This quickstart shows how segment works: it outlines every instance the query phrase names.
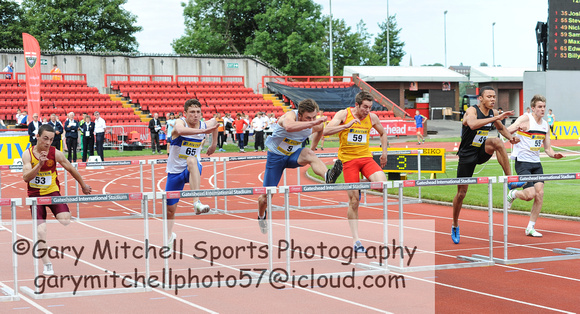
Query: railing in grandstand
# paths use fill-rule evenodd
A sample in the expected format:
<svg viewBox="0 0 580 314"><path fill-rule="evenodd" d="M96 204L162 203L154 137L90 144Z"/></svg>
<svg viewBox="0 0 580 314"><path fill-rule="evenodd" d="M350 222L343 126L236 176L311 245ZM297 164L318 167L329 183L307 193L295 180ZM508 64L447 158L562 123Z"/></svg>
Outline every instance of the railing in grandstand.
<svg viewBox="0 0 580 314"><path fill-rule="evenodd" d="M207 75L176 75L176 81L179 82L241 82L245 86L244 76L217 76Z"/></svg>
<svg viewBox="0 0 580 314"><path fill-rule="evenodd" d="M392 111L395 112L395 108L399 110L402 114L403 118L407 116L411 117L408 113L393 102L388 98L383 95L379 92L373 87L366 82L361 79L357 75L357 80L356 78L355 83L359 88L362 85L366 86L371 92L379 104L382 104L382 100L383 101L389 102L393 107ZM377 96L381 96L378 99Z"/></svg>
<svg viewBox="0 0 580 314"><path fill-rule="evenodd" d="M7 79L8 80L15 80L15 76L13 72L0 72L0 79L3 80ZM8 74L9 78L6 77Z"/></svg>
<svg viewBox="0 0 580 314"><path fill-rule="evenodd" d="M86 83L87 79L87 74L71 73L41 73L41 79L43 82L48 81L82 81ZM26 81L26 76L25 72L18 72L14 74L17 81Z"/></svg>
<svg viewBox="0 0 580 314"><path fill-rule="evenodd" d="M104 81L105 87L110 87L111 82L116 80L117 81L165 81L174 82L174 75L144 75L122 74L105 74Z"/></svg>
<svg viewBox="0 0 580 314"><path fill-rule="evenodd" d="M269 80L269 82L353 82L353 78L350 76L263 76L261 84L258 85L258 90L265 87L266 80Z"/></svg>

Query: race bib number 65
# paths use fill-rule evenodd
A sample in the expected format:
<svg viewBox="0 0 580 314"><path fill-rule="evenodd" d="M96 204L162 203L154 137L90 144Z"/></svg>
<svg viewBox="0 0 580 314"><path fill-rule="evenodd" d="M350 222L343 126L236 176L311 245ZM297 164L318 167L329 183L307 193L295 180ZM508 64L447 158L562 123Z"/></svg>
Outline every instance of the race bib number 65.
<svg viewBox="0 0 580 314"><path fill-rule="evenodd" d="M196 156L197 152L201 145L201 140L200 142L188 141L183 141L180 150L179 154L179 158L183 159L187 159L187 158L192 156Z"/></svg>

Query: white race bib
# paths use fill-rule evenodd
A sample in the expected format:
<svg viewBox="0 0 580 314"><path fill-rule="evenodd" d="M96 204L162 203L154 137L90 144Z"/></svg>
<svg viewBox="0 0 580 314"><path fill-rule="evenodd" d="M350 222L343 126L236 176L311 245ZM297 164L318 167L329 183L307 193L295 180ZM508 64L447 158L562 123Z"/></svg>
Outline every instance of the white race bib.
<svg viewBox="0 0 580 314"><path fill-rule="evenodd" d="M180 149L179 155L178 157L182 159L187 159L188 157L192 157L197 155L198 149L199 149L201 145L201 140L200 142L188 141L183 141L181 146Z"/></svg>
<svg viewBox="0 0 580 314"><path fill-rule="evenodd" d="M367 138L368 130L362 129L356 129L352 128L354 129L349 129L349 131L347 139L347 143L350 145L366 145L367 141Z"/></svg>
<svg viewBox="0 0 580 314"><path fill-rule="evenodd" d="M277 148L279 151L288 156L292 155L297 149L301 147L301 142L293 140L286 138L284 138L284 140L280 142L279 146Z"/></svg>
<svg viewBox="0 0 580 314"><path fill-rule="evenodd" d="M533 151L539 151L543 144L544 138L545 140L545 135L534 135L532 136L533 146L531 144L530 150Z"/></svg>
<svg viewBox="0 0 580 314"><path fill-rule="evenodd" d="M52 175L50 171L45 171L47 172L39 172L37 176L32 180L29 183L30 186L34 188L43 189L48 188L52 183Z"/></svg>
<svg viewBox="0 0 580 314"><path fill-rule="evenodd" d="M472 143L472 146L479 147L485 142L489 133L489 131L487 130L478 130L476 135Z"/></svg>

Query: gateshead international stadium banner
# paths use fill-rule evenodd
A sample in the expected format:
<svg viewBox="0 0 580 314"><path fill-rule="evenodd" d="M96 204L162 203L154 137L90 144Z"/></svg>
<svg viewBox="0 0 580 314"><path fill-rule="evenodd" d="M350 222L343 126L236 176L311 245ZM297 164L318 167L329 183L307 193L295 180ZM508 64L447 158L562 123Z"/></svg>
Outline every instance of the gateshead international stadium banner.
<svg viewBox="0 0 580 314"><path fill-rule="evenodd" d="M40 114L40 87L41 79L40 48L37 40L29 34L23 32L23 44L25 63L26 84L27 100L27 112L29 117L28 121L32 121L32 117L34 113Z"/></svg>

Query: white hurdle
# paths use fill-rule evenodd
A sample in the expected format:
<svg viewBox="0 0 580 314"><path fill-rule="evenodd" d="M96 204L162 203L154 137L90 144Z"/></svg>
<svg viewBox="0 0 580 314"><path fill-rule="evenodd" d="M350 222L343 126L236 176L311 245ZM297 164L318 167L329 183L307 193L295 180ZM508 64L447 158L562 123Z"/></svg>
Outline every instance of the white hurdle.
<svg viewBox="0 0 580 314"><path fill-rule="evenodd" d="M18 268L17 255L15 250L12 246L16 243L17 239L16 207L22 205L22 199L18 198L14 198L10 199L0 199L0 206L11 206L11 228L12 226L11 235L11 243L13 276L14 283L13 288L5 287L0 289L3 295L0 298L0 302L5 301L16 301L20 300L18 292Z"/></svg>
<svg viewBox="0 0 580 314"><path fill-rule="evenodd" d="M83 195L73 196L56 196L42 197L26 198L26 205L32 206L33 243L38 243L37 206L41 205L81 203L82 202L97 202L141 200L141 210L142 214L146 213L148 200L152 197L151 193L124 193L120 194ZM139 282L133 281L135 287L125 288L98 289L82 291L71 291L48 293L40 293L37 284L33 289L26 286L20 288L21 292L34 299L47 299L68 297L89 296L128 293L147 292L152 290L147 286L145 286ZM147 250L149 241L148 236L148 222L147 215L144 215L144 234L145 250ZM38 258L33 258L34 272L34 279L39 278L39 265ZM146 254L145 261L147 279L149 277L149 259Z"/></svg>
<svg viewBox="0 0 580 314"><path fill-rule="evenodd" d="M460 268L475 267L490 266L494 265L493 250L493 209L492 186L498 180L494 177L467 177L465 178L437 179L421 180L413 180L397 181L393 184L399 189L399 199L401 200L403 196L403 187L420 187L450 185L461 185L484 184L488 184L488 225L489 247L489 256L482 256L480 255L471 257L463 256L457 256L458 260L464 261L464 263L457 263L437 265L414 266L410 267L404 265L402 257L398 266L394 265L388 268L398 272L409 272L433 270L454 269ZM403 202L399 202L399 241L403 246L403 228L404 224L403 213Z"/></svg>
<svg viewBox="0 0 580 314"><path fill-rule="evenodd" d="M580 259L580 249L571 247L564 249L555 248L551 251L560 255L512 259L508 259L508 219L507 200L508 182L515 182L551 181L558 180L576 180L580 179L580 173L567 173L565 174L540 174L532 175L510 176L505 176L499 177L499 181L503 184L504 197L503 198L503 258L494 258L494 262L501 264L512 264L529 263L551 261L558 261L565 260Z"/></svg>

